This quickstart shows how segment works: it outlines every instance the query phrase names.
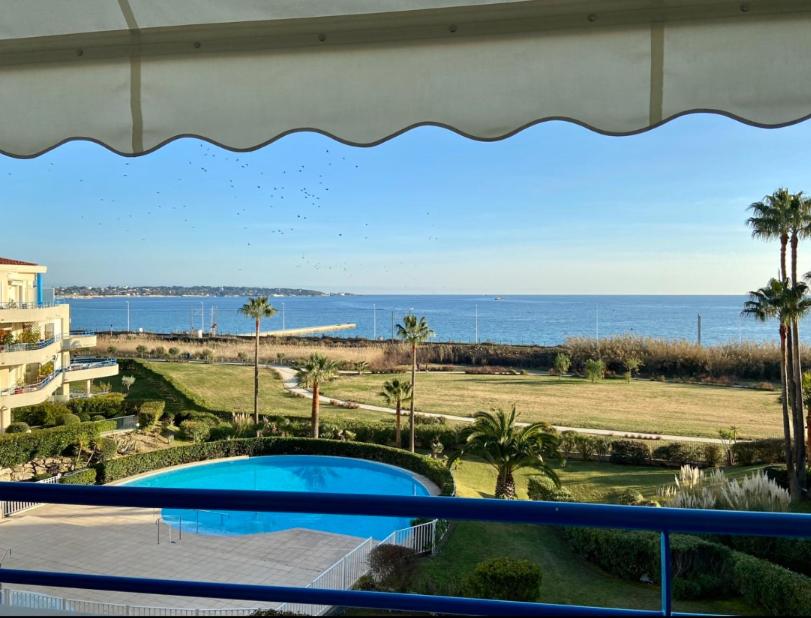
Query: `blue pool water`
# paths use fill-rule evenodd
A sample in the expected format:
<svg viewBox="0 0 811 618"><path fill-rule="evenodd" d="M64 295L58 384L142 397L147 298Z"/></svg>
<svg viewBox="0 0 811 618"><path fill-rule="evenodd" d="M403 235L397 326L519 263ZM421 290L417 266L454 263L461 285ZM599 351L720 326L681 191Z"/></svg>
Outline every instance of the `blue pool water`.
<svg viewBox="0 0 811 618"><path fill-rule="evenodd" d="M252 490L428 496L428 490L408 472L387 465L349 458L321 456L266 456L194 466L161 473L128 483L129 486L144 487ZM223 535L236 535L264 533L296 528L303 528L327 532L382 540L392 532L410 526L412 520L402 517L370 517L315 514L218 511L196 511L176 509L163 509L162 518L177 527L182 519L183 531Z"/></svg>

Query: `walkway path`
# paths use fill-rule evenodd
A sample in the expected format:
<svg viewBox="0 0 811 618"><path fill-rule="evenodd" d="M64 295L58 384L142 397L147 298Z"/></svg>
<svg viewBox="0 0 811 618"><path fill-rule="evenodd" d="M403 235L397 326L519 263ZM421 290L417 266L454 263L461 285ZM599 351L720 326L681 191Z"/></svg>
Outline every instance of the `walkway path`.
<svg viewBox="0 0 811 618"><path fill-rule="evenodd" d="M717 444L722 444L722 440L715 438L634 432L619 430L612 430L552 425L560 432L571 431L584 434L638 439ZM285 389L295 394L312 399L312 392L300 386L296 370L286 366L272 365L271 367L280 375ZM422 416L443 418L450 421L466 423L470 423L474 420L469 417L435 413L419 412ZM396 411L391 408L354 402L360 409L395 415ZM340 405L348 403L345 401L321 395L320 402L327 404L334 400ZM522 426L528 423L517 423Z"/></svg>

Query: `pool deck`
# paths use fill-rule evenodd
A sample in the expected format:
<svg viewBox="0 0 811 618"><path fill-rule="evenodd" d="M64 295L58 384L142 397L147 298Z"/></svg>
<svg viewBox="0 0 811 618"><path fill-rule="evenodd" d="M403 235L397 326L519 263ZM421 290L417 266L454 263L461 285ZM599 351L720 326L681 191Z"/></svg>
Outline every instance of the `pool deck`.
<svg viewBox="0 0 811 618"><path fill-rule="evenodd" d="M184 531L182 541L177 542L177 530L172 530L173 544L169 539L169 527L160 524L160 544L158 544L158 511L153 509L54 505L47 505L17 516L0 521L0 556L6 550L11 550L2 563L7 568L53 570L111 575L256 584L306 586L319 574L361 543L364 539L302 529L295 529L259 535L225 536L196 535ZM29 590L62 597L126 605L200 609L251 608L276 606L262 603L51 588L4 586Z"/></svg>

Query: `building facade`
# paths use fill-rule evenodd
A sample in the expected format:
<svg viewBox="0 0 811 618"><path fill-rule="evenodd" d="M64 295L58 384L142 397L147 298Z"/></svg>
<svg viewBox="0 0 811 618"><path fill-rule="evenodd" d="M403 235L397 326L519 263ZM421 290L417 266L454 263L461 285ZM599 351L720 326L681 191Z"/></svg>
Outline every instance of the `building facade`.
<svg viewBox="0 0 811 618"><path fill-rule="evenodd" d="M66 400L73 396L90 396L92 380L118 375L118 366L114 359L72 357L72 352L94 347L97 343L94 335L70 332L70 306L46 302L44 297L43 276L47 270L45 266L0 257L0 432L4 432L12 420L12 411L16 408L42 403L49 400Z"/></svg>

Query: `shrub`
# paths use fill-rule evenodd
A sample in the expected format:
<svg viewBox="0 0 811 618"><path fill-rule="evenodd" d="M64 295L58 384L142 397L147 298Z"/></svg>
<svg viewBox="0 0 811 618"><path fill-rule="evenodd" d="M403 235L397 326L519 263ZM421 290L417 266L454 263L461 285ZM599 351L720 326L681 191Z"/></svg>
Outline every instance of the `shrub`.
<svg viewBox="0 0 811 618"><path fill-rule="evenodd" d="M574 551L619 578L637 581L645 577L659 581L659 534L650 532L598 529L570 528L564 533ZM671 538L671 554L674 579L673 592L675 598L699 598L709 596L723 596L729 592L730 549L695 537L674 534Z"/></svg>
<svg viewBox="0 0 811 618"><path fill-rule="evenodd" d="M236 434L236 430L234 426L227 423L222 423L210 429L208 439L212 441L218 441L233 438Z"/></svg>
<svg viewBox="0 0 811 618"><path fill-rule="evenodd" d="M71 412L78 415L87 414L88 416L101 415L107 418L125 415L124 393L105 393L89 398L71 400L67 405Z"/></svg>
<svg viewBox="0 0 811 618"><path fill-rule="evenodd" d="M560 352L554 357L553 365L555 372L558 376L562 376L568 372L571 366L571 359L566 353Z"/></svg>
<svg viewBox="0 0 811 618"><path fill-rule="evenodd" d="M527 560L520 560L504 557L489 560L479 563L465 581L465 593L473 597L479 598L529 602L537 600L542 579L540 568L535 564Z"/></svg>
<svg viewBox="0 0 811 618"><path fill-rule="evenodd" d="M183 464L228 457L289 454L308 455L331 455L357 458L380 462L407 469L427 477L439 487L443 495L453 495L455 491L453 476L445 465L423 456L399 449L372 444L301 438L247 438L180 446L118 458L98 465L100 483L106 483L158 469Z"/></svg>
<svg viewBox="0 0 811 618"><path fill-rule="evenodd" d="M645 502L645 498L639 491L632 489L627 489L620 493L616 500L618 504L625 505L639 505Z"/></svg>
<svg viewBox="0 0 811 618"><path fill-rule="evenodd" d="M589 435L579 434L575 436L574 443L575 451L581 456L583 460L588 461L592 459L596 451L596 439Z"/></svg>
<svg viewBox="0 0 811 618"><path fill-rule="evenodd" d="M417 560L417 554L413 549L397 545L384 544L378 546L371 551L369 558L369 565L372 576L379 586L386 589L401 592L405 592L409 590L416 574Z"/></svg>
<svg viewBox="0 0 811 618"><path fill-rule="evenodd" d="M748 555L734 552L732 562L732 578L737 589L749 603L759 607L771 615L808 615L811 604L811 578Z"/></svg>
<svg viewBox="0 0 811 618"><path fill-rule="evenodd" d="M62 403L52 402L47 402L33 406L15 409L13 413L14 420L18 421L25 422L30 426L38 426L51 427L57 425L57 420L65 414L70 413L72 410Z"/></svg>
<svg viewBox="0 0 811 618"><path fill-rule="evenodd" d="M697 468L686 465L681 468L674 485L665 489L662 494L669 502L669 506L680 508L693 508L762 511L785 511L789 508L790 498L788 491L782 488L763 471L754 472L741 479L728 479L722 470L716 469L707 474Z"/></svg>
<svg viewBox="0 0 811 618"><path fill-rule="evenodd" d="M103 437L94 441L93 445L92 445L95 451L95 457L96 461L106 462L114 458L117 454L117 443L111 438Z"/></svg>
<svg viewBox="0 0 811 618"><path fill-rule="evenodd" d="M636 441L626 440L617 440L612 443L611 447L610 462L617 464L642 465L648 462L650 458L650 449L645 443Z"/></svg>
<svg viewBox="0 0 811 618"><path fill-rule="evenodd" d="M704 464L709 467L718 467L723 463L724 455L720 446L716 444L709 443L702 446L702 459Z"/></svg>
<svg viewBox="0 0 811 618"><path fill-rule="evenodd" d="M776 439L767 439L744 442L736 442L731 448L735 461L740 465L766 464L785 463L785 443L783 439L774 438Z"/></svg>
<svg viewBox="0 0 811 618"><path fill-rule="evenodd" d="M563 487L557 487L550 478L537 476L539 477L531 477L528 481L527 493L530 500L539 501L562 502L573 502L575 501L570 491Z"/></svg>
<svg viewBox="0 0 811 618"><path fill-rule="evenodd" d="M94 467L85 469L69 473L62 476L59 481L61 484L84 485L92 485L96 483L97 470Z"/></svg>
<svg viewBox="0 0 811 618"><path fill-rule="evenodd" d="M90 419L93 421L101 421L105 420L105 416L101 415L95 415Z"/></svg>
<svg viewBox="0 0 811 618"><path fill-rule="evenodd" d="M30 431L30 427L27 423L23 422L11 422L6 428L6 433L26 433Z"/></svg>
<svg viewBox="0 0 811 618"><path fill-rule="evenodd" d="M138 423L141 429L146 430L154 427L163 414L165 407L165 402L157 400L149 400L141 403L138 414Z"/></svg>
<svg viewBox="0 0 811 618"><path fill-rule="evenodd" d="M560 434L559 441L559 450L563 455L575 452L577 437L578 439L578 434L573 431L565 431Z"/></svg>
<svg viewBox="0 0 811 618"><path fill-rule="evenodd" d="M674 442L669 444L658 447L653 451L653 458L663 460L669 464L681 466L688 463L696 463L701 459L702 455L694 445L681 442Z"/></svg>
<svg viewBox="0 0 811 618"><path fill-rule="evenodd" d="M218 426L223 422L223 419L213 413L196 411L185 411L176 415L176 422L181 423L184 421L190 421L199 422L204 424L211 428Z"/></svg>
<svg viewBox="0 0 811 618"><path fill-rule="evenodd" d="M13 467L38 458L58 456L80 442L89 443L98 437L101 432L115 429L115 423L108 421L73 424L52 428L33 430L29 433L0 434L0 467Z"/></svg>
<svg viewBox="0 0 811 618"><path fill-rule="evenodd" d="M82 422L81 418L77 415L70 413L64 413L57 421L57 425L69 425L78 424Z"/></svg>
<svg viewBox="0 0 811 618"><path fill-rule="evenodd" d="M599 359L588 359L584 366L585 377L593 383L604 378L606 370L606 366L603 360Z"/></svg>
<svg viewBox="0 0 811 618"><path fill-rule="evenodd" d="M196 442L202 442L209 438L212 427L208 424L204 422L192 420L186 420L180 423L179 427L181 431L181 438Z"/></svg>

